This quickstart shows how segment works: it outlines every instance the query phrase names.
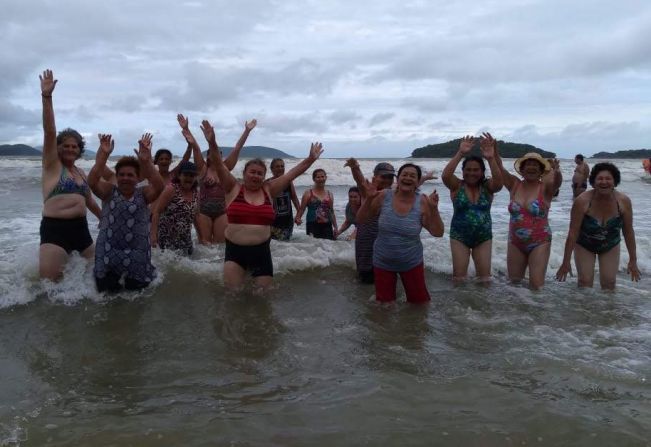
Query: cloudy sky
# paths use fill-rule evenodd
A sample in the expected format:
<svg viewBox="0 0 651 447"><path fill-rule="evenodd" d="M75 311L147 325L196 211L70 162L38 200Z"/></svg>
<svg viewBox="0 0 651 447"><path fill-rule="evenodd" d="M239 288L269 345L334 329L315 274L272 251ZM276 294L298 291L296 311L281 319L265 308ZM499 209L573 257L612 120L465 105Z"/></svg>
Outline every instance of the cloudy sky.
<svg viewBox="0 0 651 447"><path fill-rule="evenodd" d="M2 0L0 51L3 69L0 78L0 143L42 144L39 73L50 67L59 81L53 96L58 128L74 127L88 137L90 150L95 148L97 132L113 133L119 152L128 152L143 131L154 132L156 147L168 147L178 154L185 148L175 119L178 112L186 114L197 137L201 118L214 122L220 145L233 146L246 120L256 117L260 123L246 144L276 147L296 156L306 155L310 141L323 141L329 157L407 156L414 148L488 130L502 140L529 143L568 157L580 152L651 147L651 3L647 0L496 0L492 1L276 0L174 0L104 1Z"/></svg>

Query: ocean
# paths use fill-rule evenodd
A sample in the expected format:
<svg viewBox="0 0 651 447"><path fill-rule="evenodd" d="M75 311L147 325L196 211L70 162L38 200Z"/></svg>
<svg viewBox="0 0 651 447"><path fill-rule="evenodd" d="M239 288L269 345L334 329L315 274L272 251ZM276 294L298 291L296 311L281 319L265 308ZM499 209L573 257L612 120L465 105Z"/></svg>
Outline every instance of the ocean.
<svg viewBox="0 0 651 447"><path fill-rule="evenodd" d="M448 233L452 210L449 192L439 179L423 185L423 192L438 191L447 234L439 239L422 232L427 284L433 300L423 307L406 304L401 290L396 304L380 305L373 300L374 287L356 282L353 242L315 240L306 236L304 226L296 228L291 243L272 242L276 287L266 296L257 296L249 289L238 295L226 294L222 280L223 247L198 247L190 258L156 250L153 258L160 274L151 287L140 293L102 295L95 291L91 265L75 254L69 263L62 282L54 284L38 280L39 223L42 205L40 159L1 158L0 166L7 179L0 196L0 445L49 446L327 446L390 445L511 446L650 446L651 430L651 184L643 180L640 160L614 160L623 173L619 190L632 197L641 281L633 284L624 271L629 257L623 244L616 292L577 288L575 276L563 284L552 279L562 259L572 201L570 184L574 162L562 160L564 182L550 214L553 239L546 284L538 293L508 283L505 278L508 225L508 191L497 193L493 205L493 284L485 288L472 281L453 287ZM342 159L322 159L313 166L326 169L339 224L343 223L348 187L354 183ZM440 174L447 160L418 159L417 163ZM311 170L295 181L299 196L311 183ZM362 171L370 175L377 160L360 160ZM97 235L97 219L89 214L91 233ZM93 162L80 160L80 166L88 172ZM406 160L388 160L397 167ZM297 161L285 160L289 170ZM243 161L233 171L241 173Z"/></svg>

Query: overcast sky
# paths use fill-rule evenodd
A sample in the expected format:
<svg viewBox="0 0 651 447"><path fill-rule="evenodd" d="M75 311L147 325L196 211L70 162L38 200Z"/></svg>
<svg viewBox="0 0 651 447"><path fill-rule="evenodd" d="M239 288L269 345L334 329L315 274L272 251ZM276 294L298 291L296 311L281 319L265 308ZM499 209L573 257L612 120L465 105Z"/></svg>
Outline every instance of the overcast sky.
<svg viewBox="0 0 651 447"><path fill-rule="evenodd" d="M58 129L74 127L87 137L89 150L97 147L97 132L114 134L119 152L129 152L143 130L155 133L155 147L168 147L178 155L185 147L175 119L178 112L188 115L193 132L204 142L198 126L204 117L214 123L220 145L233 146L247 119L256 118L259 124L246 144L271 146L301 157L307 153L310 141L323 141L327 157L400 157L409 155L414 148L488 130L500 139L531 144L567 157L599 151L651 147L651 2L626 0L364 1L151 0L98 2L86 0L3 0L0 18L0 143L42 144L41 105L38 75L49 67L59 81L53 96Z"/></svg>

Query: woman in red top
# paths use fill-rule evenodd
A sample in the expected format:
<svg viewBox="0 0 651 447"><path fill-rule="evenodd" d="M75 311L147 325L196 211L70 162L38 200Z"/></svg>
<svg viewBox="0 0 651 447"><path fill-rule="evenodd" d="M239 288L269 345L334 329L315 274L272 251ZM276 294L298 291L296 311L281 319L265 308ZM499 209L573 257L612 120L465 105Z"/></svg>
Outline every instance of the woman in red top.
<svg viewBox="0 0 651 447"><path fill-rule="evenodd" d="M214 129L208 121L204 120L201 127L209 146L209 154L215 161L218 176L226 194L226 204L228 223L225 232L226 243L224 267L224 283L227 288L239 289L244 282L246 271L250 271L255 281L256 286L264 289L272 285L273 269L270 250L271 226L275 217L271 197L276 197L297 177L308 169L319 157L323 151L321 143L313 143L308 157L282 176L265 182L266 166L262 160L254 159L246 163L243 174L243 182L239 183L223 163L215 137Z"/></svg>

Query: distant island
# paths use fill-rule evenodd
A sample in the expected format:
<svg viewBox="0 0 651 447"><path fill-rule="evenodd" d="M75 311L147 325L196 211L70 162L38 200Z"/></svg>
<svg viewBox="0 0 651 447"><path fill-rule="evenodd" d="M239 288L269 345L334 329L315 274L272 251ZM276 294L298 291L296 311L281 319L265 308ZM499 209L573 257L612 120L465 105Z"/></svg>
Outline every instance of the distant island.
<svg viewBox="0 0 651 447"><path fill-rule="evenodd" d="M280 150L262 146L247 146L242 149L240 156L243 158L262 158L266 159L273 158L285 158L289 159L294 157ZM34 156L40 157L42 153L41 148L35 148L28 145L20 144L5 144L0 146L0 157L11 157ZM96 152L90 151L86 149L83 154L83 158L92 160L96 157ZM227 156L233 148L229 147L222 148L224 156ZM116 156L110 157L115 158Z"/></svg>
<svg viewBox="0 0 651 447"><path fill-rule="evenodd" d="M632 150L622 150L614 152L599 152L592 155L591 158L606 159L640 159L651 158L651 149L636 149Z"/></svg>
<svg viewBox="0 0 651 447"><path fill-rule="evenodd" d="M451 158L457 153L461 139L456 139L444 143L428 145L412 151L411 158ZM528 153L533 152L538 153L545 158L555 158L556 154L552 152L546 151L531 145L518 143L506 142L498 140L499 153L502 158L518 158ZM472 155L481 155L479 147L479 141L477 141L471 152Z"/></svg>

